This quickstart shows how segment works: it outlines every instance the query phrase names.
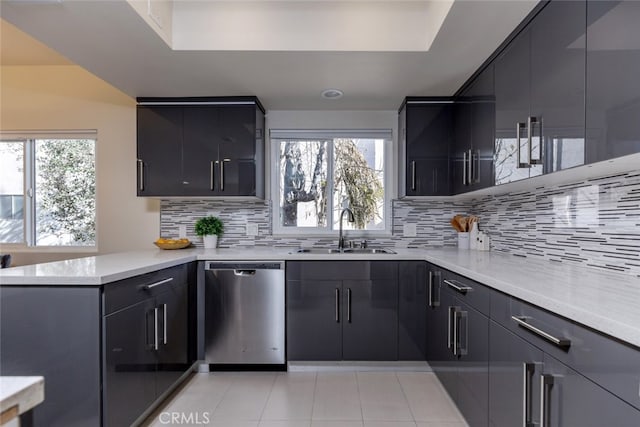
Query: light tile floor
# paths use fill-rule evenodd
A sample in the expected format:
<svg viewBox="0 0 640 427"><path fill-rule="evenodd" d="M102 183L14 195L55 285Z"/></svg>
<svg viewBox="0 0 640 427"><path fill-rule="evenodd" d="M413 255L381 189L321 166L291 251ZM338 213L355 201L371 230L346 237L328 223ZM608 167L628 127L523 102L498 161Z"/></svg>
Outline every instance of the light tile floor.
<svg viewBox="0 0 640 427"><path fill-rule="evenodd" d="M354 371L320 372L294 372L198 373L160 409L151 416L145 425L153 427L176 425L223 427L467 427L465 421L432 372L385 371L381 372ZM177 417L171 424L171 417Z"/></svg>

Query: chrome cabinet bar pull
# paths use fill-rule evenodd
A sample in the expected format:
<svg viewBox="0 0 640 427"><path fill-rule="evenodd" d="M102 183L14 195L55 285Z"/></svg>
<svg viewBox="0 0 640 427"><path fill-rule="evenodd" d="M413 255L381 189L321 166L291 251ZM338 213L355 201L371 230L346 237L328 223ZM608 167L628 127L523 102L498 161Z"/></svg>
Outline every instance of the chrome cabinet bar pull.
<svg viewBox="0 0 640 427"><path fill-rule="evenodd" d="M158 329L158 307L155 307L154 310L154 348L157 352L159 350Z"/></svg>
<svg viewBox="0 0 640 427"><path fill-rule="evenodd" d="M215 184L214 174L215 176L214 166L213 166L215 162L212 159L211 161L211 165L209 179L209 188L212 192Z"/></svg>
<svg viewBox="0 0 640 427"><path fill-rule="evenodd" d="M548 405L550 396L550 390L554 383L554 378L552 375L544 374L540 376L540 427L550 427L550 414L548 409Z"/></svg>
<svg viewBox="0 0 640 427"><path fill-rule="evenodd" d="M526 125L525 123L519 122L516 125L517 139L516 137L517 149L517 168L525 168L529 167L528 163L524 163L522 162L521 153L521 129L525 127Z"/></svg>
<svg viewBox="0 0 640 427"><path fill-rule="evenodd" d="M558 346L566 349L571 346L571 340L564 338L559 338L552 335L534 326L527 321L528 317L522 316L511 316L512 319L520 326L530 331L548 341Z"/></svg>
<svg viewBox="0 0 640 427"><path fill-rule="evenodd" d="M468 149L468 170L467 174L468 180L466 185L470 185L473 181L473 166L472 168L473 163L472 159L473 155L472 153L472 149Z"/></svg>
<svg viewBox="0 0 640 427"><path fill-rule="evenodd" d="M149 285L147 285L143 288L146 290L149 290L156 287L169 282L173 281L174 279L173 277L169 277L171 278L164 279Z"/></svg>
<svg viewBox="0 0 640 427"><path fill-rule="evenodd" d="M144 163L141 159L137 159L138 170L139 180L139 187L138 187L140 191L144 191Z"/></svg>
<svg viewBox="0 0 640 427"><path fill-rule="evenodd" d="M541 122L535 117L528 117L528 127L529 149L529 165L535 165L542 164L542 133ZM540 136L538 149L539 149L538 155L538 159L534 159L533 154L534 150L533 149L533 126L536 124L540 125Z"/></svg>
<svg viewBox="0 0 640 427"><path fill-rule="evenodd" d="M339 310L339 294L340 292L338 288L335 288L335 319L336 323L339 323L340 321Z"/></svg>
<svg viewBox="0 0 640 427"><path fill-rule="evenodd" d="M444 280L444 283L448 285L451 288L462 294L466 294L468 291L472 291L473 289L472 287L468 286L465 285L456 280L451 279L449 280Z"/></svg>
<svg viewBox="0 0 640 427"><path fill-rule="evenodd" d="M458 314L458 309L457 307L453 307L453 334L452 347L453 355L456 356L458 355L458 348L459 344L458 329L459 324L458 319L459 319Z"/></svg>
<svg viewBox="0 0 640 427"><path fill-rule="evenodd" d="M220 191L224 191L224 166L225 162L230 162L230 159L222 159L224 160L220 161Z"/></svg>
<svg viewBox="0 0 640 427"><path fill-rule="evenodd" d="M167 304L163 304L163 344L166 345L167 343Z"/></svg>
<svg viewBox="0 0 640 427"><path fill-rule="evenodd" d="M411 188L414 192L416 189L416 163L415 161L411 161L411 166L412 170L411 175Z"/></svg>
<svg viewBox="0 0 640 427"><path fill-rule="evenodd" d="M463 186L466 186L467 184L467 168L466 164L467 164L467 151L463 152Z"/></svg>
<svg viewBox="0 0 640 427"><path fill-rule="evenodd" d="M532 423L531 416L532 416L531 409L531 388L532 390L531 380L534 374L535 370L535 363L523 362L523 400L522 427L531 427Z"/></svg>
<svg viewBox="0 0 640 427"><path fill-rule="evenodd" d="M349 287L347 290L347 319L348 323L351 323L351 290Z"/></svg>

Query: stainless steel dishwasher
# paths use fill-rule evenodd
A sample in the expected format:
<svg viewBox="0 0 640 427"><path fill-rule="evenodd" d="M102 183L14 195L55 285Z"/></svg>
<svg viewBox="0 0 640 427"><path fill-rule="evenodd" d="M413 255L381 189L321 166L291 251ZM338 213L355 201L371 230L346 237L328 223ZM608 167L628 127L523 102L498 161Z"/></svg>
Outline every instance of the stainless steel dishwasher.
<svg viewBox="0 0 640 427"><path fill-rule="evenodd" d="M285 281L284 262L247 262L243 263L229 262L207 261L205 265L205 362L214 365L283 365L285 361Z"/></svg>

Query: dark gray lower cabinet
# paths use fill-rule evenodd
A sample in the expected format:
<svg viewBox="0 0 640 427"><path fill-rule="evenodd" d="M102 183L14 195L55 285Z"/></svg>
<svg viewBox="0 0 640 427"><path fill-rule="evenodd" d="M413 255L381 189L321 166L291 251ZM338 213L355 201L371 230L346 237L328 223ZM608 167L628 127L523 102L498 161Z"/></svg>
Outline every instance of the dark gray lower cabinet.
<svg viewBox="0 0 640 427"><path fill-rule="evenodd" d="M106 315L104 319L105 351L104 357L105 363L103 394L105 425L117 427L131 424L139 417L179 379L190 366L188 334L189 323L188 310L188 281L184 265L112 284L105 294ZM109 310L122 304L126 306L113 312ZM129 300L133 305L126 305Z"/></svg>
<svg viewBox="0 0 640 427"><path fill-rule="evenodd" d="M422 261L401 261L399 265L399 284L398 327L398 360L425 360L426 354L426 338L427 292L426 263Z"/></svg>
<svg viewBox="0 0 640 427"><path fill-rule="evenodd" d="M147 300L124 309L105 318L105 414L105 426L122 426L129 425L156 399L156 356L152 351L155 338L148 332L153 332L155 324L154 311L154 304L152 300Z"/></svg>
<svg viewBox="0 0 640 427"><path fill-rule="evenodd" d="M195 359L195 351L187 330L194 327L189 322L189 283L195 273L195 264L187 264L100 286L1 286L0 291L0 376L45 376L45 401L33 409L33 426L40 427L128 426L139 417L187 371ZM171 279L158 286L149 286L166 279Z"/></svg>
<svg viewBox="0 0 640 427"><path fill-rule="evenodd" d="M341 303L342 281L328 280L295 280L288 277L286 293L287 319L287 359L292 360L342 360L342 327L341 320L342 316ZM287 274L289 277L289 267L291 263L287 263Z"/></svg>
<svg viewBox="0 0 640 427"><path fill-rule="evenodd" d="M618 398L551 356L544 354L543 372L533 381L539 381L541 389L540 418L545 417L540 424L546 426L570 426L593 427L611 426L622 427L637 427L640 423L640 411Z"/></svg>
<svg viewBox="0 0 640 427"><path fill-rule="evenodd" d="M287 360L304 360L398 360L398 263L383 261L310 261L310 262L287 262Z"/></svg>
<svg viewBox="0 0 640 427"><path fill-rule="evenodd" d="M490 357L489 370L489 425L493 427L510 427L520 425L539 425L539 410L533 409L539 409L540 387L540 382L536 380L535 373L540 374L544 356L542 351L493 321L490 321L489 340Z"/></svg>
<svg viewBox="0 0 640 427"><path fill-rule="evenodd" d="M0 291L0 376L45 376L45 400L33 409L33 426L38 427L100 426L101 420L101 362L101 293L99 287L27 286L1 286Z"/></svg>

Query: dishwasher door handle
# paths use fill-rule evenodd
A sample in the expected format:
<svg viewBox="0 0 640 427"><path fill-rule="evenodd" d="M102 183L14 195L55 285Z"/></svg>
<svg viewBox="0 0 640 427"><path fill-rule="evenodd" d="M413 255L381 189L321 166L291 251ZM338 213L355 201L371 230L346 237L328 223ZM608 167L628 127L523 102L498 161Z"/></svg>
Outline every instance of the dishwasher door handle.
<svg viewBox="0 0 640 427"><path fill-rule="evenodd" d="M237 276L255 276L256 272L256 270L234 270L234 275Z"/></svg>

